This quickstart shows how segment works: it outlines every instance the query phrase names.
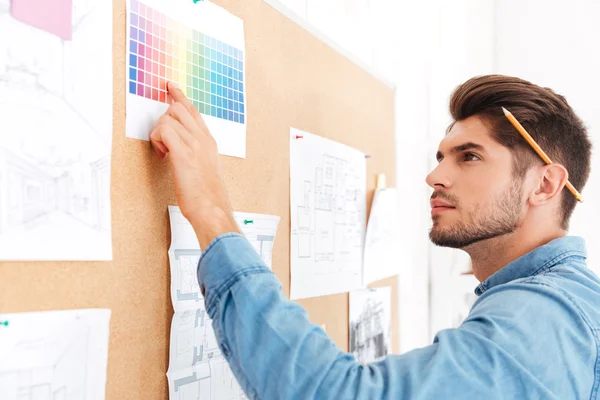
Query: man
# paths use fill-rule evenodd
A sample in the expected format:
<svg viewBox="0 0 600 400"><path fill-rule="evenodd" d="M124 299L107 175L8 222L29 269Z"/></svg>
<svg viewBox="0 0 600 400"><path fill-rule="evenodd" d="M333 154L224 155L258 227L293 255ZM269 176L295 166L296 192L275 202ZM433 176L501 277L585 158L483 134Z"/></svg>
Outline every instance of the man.
<svg viewBox="0 0 600 400"><path fill-rule="evenodd" d="M183 213L193 225L204 254L199 265L199 280L220 346L241 386L251 398L270 399L430 399L468 399L491 398L514 399L600 399L600 280L586 268L585 244L581 238L565 236L575 199L564 187L568 179L580 191L589 175L591 146L585 128L562 96L522 80L503 76L482 76L468 81L456 89L449 106L454 121L438 148L438 165L426 179L433 189L431 241L439 245L463 249L471 255L473 272L481 282L476 292L480 296L461 327L439 332L432 345L364 367L350 355L339 350L320 328L309 323L302 307L284 298L278 280L264 265L250 244L239 234L222 179L216 145L200 115L176 87L168 87L175 102L157 124L150 138L159 157L169 155L175 182L177 200ZM521 122L556 164L544 165L504 117L501 107L506 107Z"/></svg>

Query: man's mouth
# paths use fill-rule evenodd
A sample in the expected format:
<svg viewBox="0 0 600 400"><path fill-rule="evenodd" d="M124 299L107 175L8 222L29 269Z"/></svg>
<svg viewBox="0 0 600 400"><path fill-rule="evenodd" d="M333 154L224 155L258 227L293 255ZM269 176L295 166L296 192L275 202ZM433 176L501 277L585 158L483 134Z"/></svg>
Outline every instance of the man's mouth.
<svg viewBox="0 0 600 400"><path fill-rule="evenodd" d="M431 214L434 215L455 209L455 207L451 204L442 200L438 199L433 199L430 201L431 209Z"/></svg>

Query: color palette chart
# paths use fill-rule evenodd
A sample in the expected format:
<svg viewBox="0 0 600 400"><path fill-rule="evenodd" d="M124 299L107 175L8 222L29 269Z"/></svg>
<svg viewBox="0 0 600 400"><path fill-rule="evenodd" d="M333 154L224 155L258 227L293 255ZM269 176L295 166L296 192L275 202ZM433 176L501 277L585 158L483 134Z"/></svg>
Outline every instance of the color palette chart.
<svg viewBox="0 0 600 400"><path fill-rule="evenodd" d="M242 50L195 30L136 0L130 1L129 57L129 93L164 103L169 102L166 86L167 81L176 81L201 113L237 123L245 123L244 82L244 54Z"/></svg>

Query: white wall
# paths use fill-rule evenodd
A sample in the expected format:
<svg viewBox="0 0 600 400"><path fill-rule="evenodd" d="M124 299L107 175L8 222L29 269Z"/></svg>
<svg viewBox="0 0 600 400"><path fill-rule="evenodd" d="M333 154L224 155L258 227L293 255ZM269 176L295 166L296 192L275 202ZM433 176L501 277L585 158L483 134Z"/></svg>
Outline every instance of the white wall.
<svg viewBox="0 0 600 400"><path fill-rule="evenodd" d="M539 85L549 87L566 97L570 104L587 125L595 147L595 155L592 160L592 172L583 194L585 203L577 205L572 221L570 234L584 236L587 242L590 267L600 274L600 238L595 231L600 224L600 215L595 208L600 201L600 159L597 155L600 144L600 2L596 0L529 0L525 2L514 0L504 0L496 2L496 37L495 50L496 68L499 73L518 76Z"/></svg>

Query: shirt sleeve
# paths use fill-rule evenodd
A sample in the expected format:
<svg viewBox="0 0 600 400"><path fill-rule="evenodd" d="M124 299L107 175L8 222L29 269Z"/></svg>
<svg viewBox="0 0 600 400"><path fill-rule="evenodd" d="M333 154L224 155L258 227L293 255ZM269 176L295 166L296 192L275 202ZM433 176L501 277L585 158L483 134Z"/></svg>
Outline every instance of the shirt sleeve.
<svg viewBox="0 0 600 400"><path fill-rule="evenodd" d="M490 295L489 300L480 298L478 311L472 313L461 327L440 332L430 346L401 355L392 355L380 362L367 365L359 364L351 354L341 351L319 326L310 323L304 308L284 297L279 280L264 264L250 243L240 234L227 234L216 238L206 250L199 264L199 280L219 345L239 383L250 398L269 399L369 399L496 398L558 398L536 373L535 366L527 365L527 360L539 356L536 352L545 352L547 357L553 357L554 353L547 343L532 341L528 328L506 324L511 316L495 312L498 306ZM505 299L513 297L522 314L532 310L540 316L538 300L545 297L534 284L513 288ZM541 315L537 329L549 329ZM572 311L549 309L551 313ZM512 309L503 304L502 310Z"/></svg>

